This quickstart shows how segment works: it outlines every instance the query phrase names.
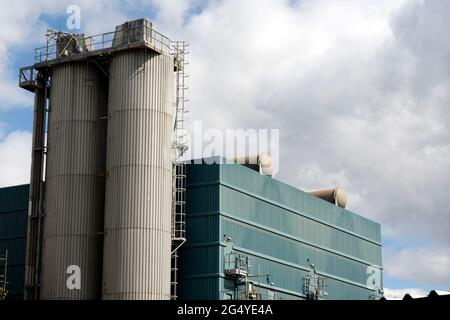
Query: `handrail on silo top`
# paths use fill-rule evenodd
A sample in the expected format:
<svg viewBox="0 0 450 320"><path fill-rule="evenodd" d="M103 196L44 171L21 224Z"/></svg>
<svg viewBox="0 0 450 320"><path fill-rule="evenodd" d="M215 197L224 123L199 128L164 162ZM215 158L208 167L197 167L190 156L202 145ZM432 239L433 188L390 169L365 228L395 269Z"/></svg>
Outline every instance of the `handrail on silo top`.
<svg viewBox="0 0 450 320"><path fill-rule="evenodd" d="M134 21L130 21L116 27L114 31L88 36L66 32L55 31L50 29L46 32L47 41L46 45L35 49L35 63L41 63L59 59L63 57L67 54L71 56L88 52L96 52L101 53L101 51L111 49L120 44L130 44L145 43L166 54L173 54L173 49L172 42L168 37L153 29L152 24L147 20L142 19ZM73 50L70 52L65 52L71 44L72 41L77 44L73 47L80 50ZM59 45L63 39L72 39L69 41L64 42L64 50L58 50Z"/></svg>

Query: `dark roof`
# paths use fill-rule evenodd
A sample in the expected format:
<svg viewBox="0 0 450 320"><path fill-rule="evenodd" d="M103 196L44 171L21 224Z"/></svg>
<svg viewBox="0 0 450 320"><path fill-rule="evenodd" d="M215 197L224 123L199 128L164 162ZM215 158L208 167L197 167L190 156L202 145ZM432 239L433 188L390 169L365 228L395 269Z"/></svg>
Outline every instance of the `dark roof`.
<svg viewBox="0 0 450 320"><path fill-rule="evenodd" d="M450 300L450 294L443 295L439 295L435 290L431 290L427 297L414 298L409 294L405 294L405 295L402 300L438 300L436 299L443 300Z"/></svg>

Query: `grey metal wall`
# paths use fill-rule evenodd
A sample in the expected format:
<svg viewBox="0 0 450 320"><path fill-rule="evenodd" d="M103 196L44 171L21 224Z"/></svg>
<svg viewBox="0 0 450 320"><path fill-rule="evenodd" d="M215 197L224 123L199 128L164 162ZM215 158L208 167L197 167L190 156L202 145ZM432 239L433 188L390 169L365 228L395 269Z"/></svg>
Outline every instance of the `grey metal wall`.
<svg viewBox="0 0 450 320"><path fill-rule="evenodd" d="M106 128L105 120L101 120L107 113L108 86L95 65L85 62L81 63L65 63L53 67L49 122L45 199L44 203L45 209L41 299L95 299L100 297L102 242L104 199L105 148ZM78 265L81 270L81 289L69 290L65 284L69 276L66 272L69 265Z"/></svg>
<svg viewBox="0 0 450 320"><path fill-rule="evenodd" d="M173 57L143 49L120 52L114 57L110 67L109 110L107 152L107 165L103 278L103 299L170 299L171 211L171 161L170 157L172 126Z"/></svg>

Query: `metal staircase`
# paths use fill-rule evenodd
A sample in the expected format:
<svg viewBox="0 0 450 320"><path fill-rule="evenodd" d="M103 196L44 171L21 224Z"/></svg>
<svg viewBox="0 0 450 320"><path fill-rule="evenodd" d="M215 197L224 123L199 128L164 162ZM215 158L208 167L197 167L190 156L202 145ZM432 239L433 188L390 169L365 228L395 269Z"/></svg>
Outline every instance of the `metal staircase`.
<svg viewBox="0 0 450 320"><path fill-rule="evenodd" d="M188 43L180 41L171 43L175 66L175 100L174 105L175 111L173 153L172 200L172 224L171 228L172 238L171 280L171 298L175 300L177 298L178 249L183 245L186 240L186 221L185 217L186 195L186 169L183 156L187 148L187 131L185 125L185 115L187 112L187 106L188 100L186 96L188 74L186 68L188 64L187 56L188 54Z"/></svg>

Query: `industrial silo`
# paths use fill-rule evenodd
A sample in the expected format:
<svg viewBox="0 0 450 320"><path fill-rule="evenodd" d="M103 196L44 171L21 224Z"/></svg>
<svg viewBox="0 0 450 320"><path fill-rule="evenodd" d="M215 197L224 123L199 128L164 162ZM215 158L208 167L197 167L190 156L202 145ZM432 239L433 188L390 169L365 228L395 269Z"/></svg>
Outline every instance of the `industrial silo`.
<svg viewBox="0 0 450 320"><path fill-rule="evenodd" d="M48 143L37 151L33 161L31 176L40 182L40 161L44 160L46 171L45 179L32 194L28 223L32 227L28 233L26 299L171 299L171 271L176 272L176 260L170 257L184 242L184 211L183 162L176 157L172 160L173 151L185 150L181 137L183 117L174 118L173 113L184 114L185 66L186 43L172 41L154 30L146 18L127 22L117 27L115 32L86 37L82 35L52 31L47 32L47 46L35 50L36 63L32 66L21 68L20 87L36 93L39 110L45 109L45 115L35 128L35 137L48 122ZM172 281L172 288L176 287L176 281Z"/></svg>
<svg viewBox="0 0 450 320"><path fill-rule="evenodd" d="M51 70L51 86L49 107L47 158L44 205L45 213L41 284L41 299L95 299L100 297L102 242L104 199L104 189L106 124L104 118L107 112L108 83L95 64L85 61L83 62L67 62L54 65Z"/></svg>
<svg viewBox="0 0 450 320"><path fill-rule="evenodd" d="M171 240L172 163L170 157L173 127L173 87L174 59L172 55L145 48L115 52L110 67L110 81L109 92L105 207L103 281L103 299L170 299ZM126 27L121 28L126 31Z"/></svg>

